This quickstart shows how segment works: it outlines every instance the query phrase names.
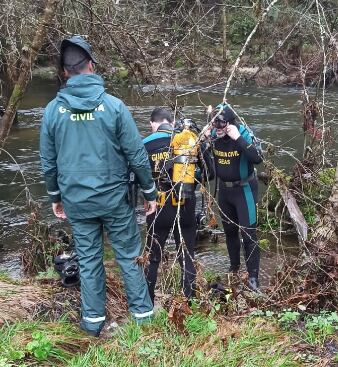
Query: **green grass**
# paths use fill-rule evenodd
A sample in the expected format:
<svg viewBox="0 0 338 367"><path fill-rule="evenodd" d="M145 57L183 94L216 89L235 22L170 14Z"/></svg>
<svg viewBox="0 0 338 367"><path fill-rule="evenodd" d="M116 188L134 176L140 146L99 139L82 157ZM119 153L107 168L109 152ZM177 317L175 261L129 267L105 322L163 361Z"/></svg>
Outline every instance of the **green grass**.
<svg viewBox="0 0 338 367"><path fill-rule="evenodd" d="M305 331L303 332L305 341L311 345L316 346L323 347L325 343L332 335L337 334L338 330L338 316L337 312L323 312L318 315L311 315L306 318L305 323Z"/></svg>
<svg viewBox="0 0 338 367"><path fill-rule="evenodd" d="M194 313L196 314L189 315L186 319L184 324L187 331L192 335L204 335L206 336L211 334L217 331L217 324L215 320L210 317L206 317L206 316L198 313Z"/></svg>
<svg viewBox="0 0 338 367"><path fill-rule="evenodd" d="M27 363L38 362L50 363L50 365L65 365L66 361L73 356L73 352L77 350L76 345L82 344L86 345L91 341L87 336L81 333L76 325L70 323L65 319L61 319L58 323L46 322L25 322L19 322L9 325L4 325L0 330L0 360L6 360L8 364L13 363L24 366L23 362Z"/></svg>
<svg viewBox="0 0 338 367"><path fill-rule="evenodd" d="M46 271L42 272L40 272L36 275L35 279L40 280L56 280L60 279L60 276L53 267L48 267Z"/></svg>
<svg viewBox="0 0 338 367"><path fill-rule="evenodd" d="M77 327L64 320L57 323L51 323L37 322L33 323L23 322L4 326L0 331L0 366L15 366L34 365L67 366L71 367L104 366L130 367L135 366L157 366L161 367L170 366L190 367L207 366L255 366L259 367L278 366L298 366L291 363L291 356L283 355L283 348L274 345L279 336L275 330L271 331L254 327L251 321L241 329L241 335L237 338L231 338L225 342L224 330L219 330L216 321L209 316L205 316L199 313L193 314L186 319L186 333L179 333L172 323L168 321L167 312L163 311L158 313L153 322L142 327L131 321L117 331L110 340L105 340L88 338L78 331ZM271 348L275 351L271 355Z"/></svg>
<svg viewBox="0 0 338 367"><path fill-rule="evenodd" d="M145 367L157 366L165 367L283 367L314 366L320 356L313 356L313 344L320 349L333 332L328 324L335 327L337 315L334 313L309 316L303 332L291 326L299 321L299 313L288 309L280 313L262 312L236 322L227 321L223 318L216 318L215 312L207 315L198 310L184 320L185 329L180 333L168 318L167 311L161 310L151 323L140 326L131 320L123 326L118 328L109 339L100 339L88 337L65 318L56 323L40 322L20 322L0 328L0 367L22 366L32 366L103 367L107 366L126 367L140 366ZM295 344L308 342L308 351L303 348L301 353L294 352ZM302 333L307 332L311 325L317 338L307 340Z"/></svg>
<svg viewBox="0 0 338 367"><path fill-rule="evenodd" d="M104 261L116 260L115 259L115 255L113 250L111 246L111 245L106 243L104 247Z"/></svg>
<svg viewBox="0 0 338 367"><path fill-rule="evenodd" d="M220 275L220 274L210 269L206 269L205 271L204 269L203 275L204 279L209 283L216 281L217 281Z"/></svg>
<svg viewBox="0 0 338 367"><path fill-rule="evenodd" d="M282 334L272 327L270 331L269 329L270 325L268 323L266 328L261 328L262 324L256 321L252 321L246 325L240 338L232 339L230 341L226 353L227 362L229 367L242 366L267 366L272 367L277 366L284 367L300 365L294 361L292 354L283 354L283 348L277 345L281 342Z"/></svg>
<svg viewBox="0 0 338 367"><path fill-rule="evenodd" d="M13 282L13 280L7 271L3 270L0 270L0 281L11 282Z"/></svg>

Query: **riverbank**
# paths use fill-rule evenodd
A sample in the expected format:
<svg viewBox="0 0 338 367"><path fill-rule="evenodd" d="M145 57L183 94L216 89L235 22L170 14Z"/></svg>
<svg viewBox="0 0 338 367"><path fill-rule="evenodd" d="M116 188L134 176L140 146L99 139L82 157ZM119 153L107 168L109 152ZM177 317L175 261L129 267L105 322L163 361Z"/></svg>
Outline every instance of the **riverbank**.
<svg viewBox="0 0 338 367"><path fill-rule="evenodd" d="M76 34L80 34L92 44L98 71L110 78L114 75L119 81L127 80L129 84L160 84L169 81L181 85L188 81L211 83L215 80L226 79L236 63L239 67L235 76L238 82L252 82L259 86L294 85L319 86L325 78L325 86L335 83L337 67L336 62L337 43L333 31L327 32L323 38L322 23L332 30L337 28L336 6L334 1L327 1L322 9L324 22L316 20L319 15L315 4L309 4L297 1L275 2L266 14L263 3L240 2L232 0L222 2L211 0L204 2L189 1L139 2L137 16L133 10L135 6L134 0L128 0L124 2L101 3L95 6L79 4L73 7L67 8L67 12L56 11L54 26L50 28L45 41L41 43L37 63L38 67L54 64L59 57L59 48L62 38ZM1 45L0 70L4 101L8 100L20 66L19 60L27 51L27 47L34 38L36 29L32 24L36 25L41 14L41 10L37 3L28 1L27 6L30 10L30 18L25 15L26 8L16 3L6 9L8 17L3 26ZM24 20L22 24L17 24L18 19Z"/></svg>
<svg viewBox="0 0 338 367"><path fill-rule="evenodd" d="M175 89L176 85L180 87L194 83L210 85L224 81L225 85L229 73L223 71L220 66L206 67L202 66L191 68L180 67L176 68L163 68L153 67L151 78L146 77L142 74L136 73L137 79L131 75L126 66L120 63L109 71L101 70L105 79L113 84L124 84L126 85L134 83L160 85L170 85ZM237 71L233 83L234 86L239 87L245 85L249 85L261 87L284 86L297 85L294 75L287 75L272 67L265 66L260 68L256 66L251 67L240 67ZM43 80L57 80L57 69L53 66L37 66L32 73L33 77Z"/></svg>
<svg viewBox="0 0 338 367"><path fill-rule="evenodd" d="M298 312L287 311L277 314L270 311L260 313L257 311L245 317L228 319L220 314L206 315L196 306L193 313L184 320L184 329L181 333L168 318L168 313L164 310L158 311L153 321L149 324L140 326L131 320L105 333L104 337L100 339L89 337L80 331L77 324L69 320L69 315L63 315L55 322L37 320L33 321L22 320L4 325L0 330L0 367L22 366L64 366L71 367L82 366L113 366L120 367L145 366L214 367L257 366L261 367L336 366L338 362L337 347L338 338L333 334L331 318L337 318L337 314L331 314L309 317L307 321L297 321ZM317 320L311 328L311 320Z"/></svg>
<svg viewBox="0 0 338 367"><path fill-rule="evenodd" d="M72 296L77 290L64 290L62 298L57 283L40 282L14 282L2 273L0 285L0 298L2 306L12 301L13 307L1 307L1 318L6 320L6 315L14 314L13 318L0 323L0 367L54 366L81 367L103 366L130 367L136 366L219 367L224 366L291 367L310 366L332 367L338 364L338 316L336 312L325 312L315 315L310 315L299 309L278 311L252 309L240 316L227 313L227 305L219 301L195 300L191 307L192 312L176 314L159 307L153 320L147 324L139 325L125 316L126 311L120 298L122 288L115 287L115 305L108 303L107 309L111 315L115 315L118 322L111 327L104 330L100 338L92 338L80 331L78 324L77 306L73 305ZM30 307L30 313L15 313L14 308L24 304ZM33 294L40 299L41 304L45 304L45 308L37 311L34 306ZM58 301L46 308L46 302L59 293ZM64 309L64 313L54 313L55 309Z"/></svg>
<svg viewBox="0 0 338 367"><path fill-rule="evenodd" d="M214 323L206 319L202 320L195 316L197 321L203 323L196 326L194 318L186 324L193 330L185 335L178 333L173 326L168 323L167 314L161 311L150 325L140 327L131 321L118 329L110 339L104 340L90 338L80 333L76 325L69 323L66 319L56 323L40 322L30 323L26 322L16 323L1 330L2 335L0 343L0 365L4 367L30 365L81 367L90 366L158 366L172 366L189 367L254 365L262 367L275 366L302 366L301 359L312 358L311 347L295 356L292 352L294 346L289 333L280 331L277 325L273 322L255 318L237 323L233 323L222 320ZM202 325L208 325L206 330L201 329Z"/></svg>

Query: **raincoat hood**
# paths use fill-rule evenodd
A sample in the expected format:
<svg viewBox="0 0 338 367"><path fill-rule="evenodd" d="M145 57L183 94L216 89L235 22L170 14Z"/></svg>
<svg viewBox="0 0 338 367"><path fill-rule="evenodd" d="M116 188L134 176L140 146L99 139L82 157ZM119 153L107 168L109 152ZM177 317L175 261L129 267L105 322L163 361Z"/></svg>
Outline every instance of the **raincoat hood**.
<svg viewBox="0 0 338 367"><path fill-rule="evenodd" d="M57 101L61 103L65 107L73 112L91 111L98 107L102 102L105 92L103 79L99 75L93 74L81 74L72 77L68 80L65 87L58 92L56 97Z"/></svg>

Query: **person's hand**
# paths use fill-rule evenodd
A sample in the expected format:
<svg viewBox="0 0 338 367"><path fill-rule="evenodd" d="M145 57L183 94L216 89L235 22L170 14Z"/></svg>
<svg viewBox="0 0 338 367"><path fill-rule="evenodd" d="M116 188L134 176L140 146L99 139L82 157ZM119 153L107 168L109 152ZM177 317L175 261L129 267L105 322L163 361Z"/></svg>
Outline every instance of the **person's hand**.
<svg viewBox="0 0 338 367"><path fill-rule="evenodd" d="M144 203L144 207L146 211L146 216L148 216L154 213L155 213L157 205L157 204L156 200L152 201L145 201Z"/></svg>
<svg viewBox="0 0 338 367"><path fill-rule="evenodd" d="M240 136L239 130L238 129L235 125L231 124L229 124L226 128L226 134L233 140L237 140Z"/></svg>
<svg viewBox="0 0 338 367"><path fill-rule="evenodd" d="M52 203L52 207L54 214L57 218L64 219L66 219L67 218L65 213L64 210L62 202L58 202L56 203Z"/></svg>

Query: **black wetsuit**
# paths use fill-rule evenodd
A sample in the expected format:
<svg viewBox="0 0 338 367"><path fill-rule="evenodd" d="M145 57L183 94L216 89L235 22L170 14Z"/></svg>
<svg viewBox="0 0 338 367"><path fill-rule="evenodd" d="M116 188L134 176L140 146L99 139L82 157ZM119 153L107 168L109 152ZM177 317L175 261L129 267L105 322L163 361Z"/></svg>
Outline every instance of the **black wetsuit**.
<svg viewBox="0 0 338 367"><path fill-rule="evenodd" d="M172 138L172 129L170 125L166 124L162 124L156 132L150 135L143 140L148 154L157 188L159 192L166 192L164 206L158 206L156 213L147 217L147 246L150 252L149 264L146 269L146 277L148 282L149 292L152 300L154 303L154 294L157 277L158 269L162 256L165 243L173 227L173 231L178 255L178 259L181 269L181 282L184 294L187 298L192 297L196 272L193 262L194 258L194 251L196 239L196 219L195 214L196 198L194 193L191 198L185 198L184 204L180 205L179 222L179 226L177 220L178 206L174 206L172 202L172 195L174 195L171 180L172 169L164 165L166 161L168 163L170 143ZM213 167L209 151L203 150L203 157L206 165L200 164L204 175L207 174L209 179L213 179ZM180 230L184 241L183 249L180 234Z"/></svg>
<svg viewBox="0 0 338 367"><path fill-rule="evenodd" d="M232 268L239 268L240 264L240 246L239 229L242 236L244 248L244 253L249 277L258 277L260 257L260 251L257 241L256 227L257 225L257 213L256 206L257 202L258 184L254 168L254 164L262 163L262 159L256 148L252 143L252 139L249 133L243 125L237 125L241 136L235 141L226 136L222 138L215 139L213 143L213 150L219 189L218 196L218 201L221 212L222 223L226 237L226 241Z"/></svg>

